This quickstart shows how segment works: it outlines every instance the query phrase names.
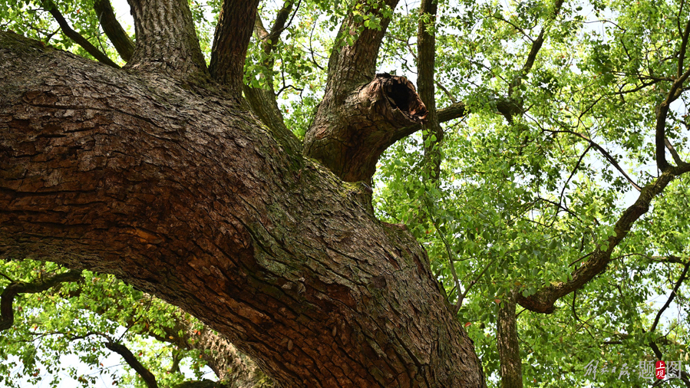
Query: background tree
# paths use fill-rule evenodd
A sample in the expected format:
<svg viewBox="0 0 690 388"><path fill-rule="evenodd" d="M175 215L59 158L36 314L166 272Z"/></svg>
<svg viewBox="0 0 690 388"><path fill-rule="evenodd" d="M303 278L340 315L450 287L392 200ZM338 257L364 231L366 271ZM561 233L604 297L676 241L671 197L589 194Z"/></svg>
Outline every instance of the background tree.
<svg viewBox="0 0 690 388"><path fill-rule="evenodd" d="M4 4L2 22L7 28L93 58L117 70L74 58L12 34L0 34L1 82L7 91L1 102L0 244L5 258L51 260L70 267L70 271L32 262L8 262L4 295L29 291L18 278L44 289L81 267L114 274L148 294L125 287L127 299L160 308L112 315L97 306L79 335L64 329L71 319L45 319L41 322L63 322L62 341L100 330L97 338L114 350L115 321L131 330L128 347L140 336L173 327L180 339L170 351L170 362L211 348L184 344L197 332L214 333L178 310L152 301L155 294L201 319L256 359L283 386L482 386L485 378L461 325L467 328L492 386L576 386L591 381L608 386L648 385L633 367L648 359L685 360L688 327L684 314L688 260L687 198L686 57L690 16L684 2L567 2L558 0L510 3L423 1L419 5L390 2L289 2L273 5L237 2L159 6L153 1L131 1L137 44L117 22L107 2L28 3L20 12ZM85 281L49 291L64 309L82 309L83 284L96 291L102 275L80 272ZM375 74L377 68L416 74L419 96L406 78ZM28 336L40 300L33 302L20 331ZM173 317L151 331L142 323L163 314ZM180 374L160 375L154 378L164 384L180 383ZM596 377L583 371L590 361L599 362ZM659 305L646 304L651 295L667 295ZM149 362L148 369L164 373L164 366ZM687 376L664 384L690 384ZM108 302L108 292L88 297ZM14 340L16 351L31 349ZM223 360L237 359L229 350Z"/></svg>

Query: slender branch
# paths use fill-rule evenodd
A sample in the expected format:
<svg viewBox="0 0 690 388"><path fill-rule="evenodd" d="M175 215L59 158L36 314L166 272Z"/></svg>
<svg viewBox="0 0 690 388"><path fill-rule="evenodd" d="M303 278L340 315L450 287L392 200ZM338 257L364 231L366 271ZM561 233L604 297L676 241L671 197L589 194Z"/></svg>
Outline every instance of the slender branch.
<svg viewBox="0 0 690 388"><path fill-rule="evenodd" d="M446 239L444 233L441 232L431 209L430 201L427 197L425 200L429 216L436 231L439 235L445 247L448 257L450 270L456 285L458 298L457 302L454 307L454 313L457 314L462 304L462 302L467 291L467 289L464 294L461 294L461 285L455 268L452 251L449 244Z"/></svg>
<svg viewBox="0 0 690 388"><path fill-rule="evenodd" d="M518 75L509 86L508 96L513 98L513 92L518 88L523 80L531 70L536 60L537 55L542 47L545 40L545 34L548 26L544 26L541 30L537 39L533 41L530 51L524 64ZM556 0L554 7L553 18L555 19L559 13L565 0ZM547 23L551 23L550 19Z"/></svg>
<svg viewBox="0 0 690 388"><path fill-rule="evenodd" d="M569 267L571 267L581 261L587 258L593 254L595 252L591 252L589 253L584 255L577 259L571 263L570 262Z"/></svg>
<svg viewBox="0 0 690 388"><path fill-rule="evenodd" d="M666 121L667 116L671 103L681 96L683 89L683 84L690 75L690 68L684 72L679 58L678 75L671 87L664 102L657 107L655 133L655 142L657 166L661 172L674 167L667 162L665 153L667 145L667 141L665 133ZM688 42L687 36L690 32L690 21L688 21L681 46L681 53L684 55ZM679 167L683 172L690 170L690 163Z"/></svg>
<svg viewBox="0 0 690 388"><path fill-rule="evenodd" d="M538 200L552 204L552 205L565 211L582 222L582 219L575 213L566 207L562 205L562 203L549 200L542 197L537 197L537 201ZM597 224L599 223L597 219L595 217L595 221Z"/></svg>
<svg viewBox="0 0 690 388"><path fill-rule="evenodd" d="M587 141L609 161L631 184L636 190L640 191L642 190L627 174L620 166L614 158L602 147L586 136L577 132L566 130L549 130L545 129L545 131L552 133L565 133L573 135Z"/></svg>
<svg viewBox="0 0 690 388"><path fill-rule="evenodd" d="M100 24L108 38L118 52L121 58L126 62L130 60L133 54L135 47L135 45L131 38L126 32L117 19L113 9L109 0L94 0L94 8Z"/></svg>
<svg viewBox="0 0 690 388"><path fill-rule="evenodd" d="M662 263L672 263L685 265L689 262L677 256L672 255L666 256L650 256L642 254L638 254L632 253L634 254L629 254L624 256L631 256L635 255L637 256L641 256L651 261Z"/></svg>
<svg viewBox="0 0 690 388"><path fill-rule="evenodd" d="M568 281L549 285L541 289L534 294L526 297L521 295L518 296L518 303L524 307L533 311L543 313L550 313L554 311L554 304L558 299L583 286L596 276L606 270L608 264L611 260L611 255L615 248L625 237L636 220L648 211L652 200L661 193L664 189L676 176L670 171L665 171L655 181L645 186L641 191L637 201L626 209L619 218L614 227L614 234L608 237L605 251L601 246L597 246L593 254L578 268L573 271Z"/></svg>
<svg viewBox="0 0 690 388"><path fill-rule="evenodd" d="M264 40L264 52L268 54L272 52L276 46L280 38L281 33L291 25L300 7L302 0L298 1L296 8L289 22L286 23L287 19L291 12L295 0L286 0L281 9L278 13L270 32L265 38L261 38Z"/></svg>
<svg viewBox="0 0 690 388"><path fill-rule="evenodd" d="M119 354L131 368L137 372L144 381L148 388L157 388L158 384L154 375L142 364L139 361L136 357L125 345L115 342L107 342L105 344L106 348Z"/></svg>
<svg viewBox="0 0 690 388"><path fill-rule="evenodd" d="M438 110L438 122L443 123L455 119L465 117L469 112L464 102L459 102L461 103L453 104L445 109ZM422 129L422 124L415 124L397 130L393 138L394 141L399 140L416 132Z"/></svg>
<svg viewBox="0 0 690 388"><path fill-rule="evenodd" d="M670 152L674 160L678 166L683 166L689 164L682 160L672 144L667 137L666 139L665 137L665 143L666 147Z"/></svg>
<svg viewBox="0 0 690 388"><path fill-rule="evenodd" d="M444 135L443 129L440 125L436 108L434 75L435 71L435 57L436 47L435 26L438 5L436 0L421 0L420 15L418 26L417 42L418 54L417 62L418 72L417 85L419 97L427 108L428 112L424 125L425 129L423 134L424 142L424 159L430 175L430 179L434 184L438 183L442 158L440 148Z"/></svg>
<svg viewBox="0 0 690 388"><path fill-rule="evenodd" d="M677 292L684 280L690 267L690 261L684 264L684 268L679 278L676 282L672 291L666 302L658 312L648 333L653 333L656 329L663 313L670 305L677 294ZM649 344L651 348L658 360L663 360L663 354L659 348L655 340L651 340ZM681 379L686 386L690 388L690 375L681 370Z"/></svg>
<svg viewBox="0 0 690 388"><path fill-rule="evenodd" d="M16 281L7 275L1 272L0 271L0 276L2 276L7 279L12 283L13 283Z"/></svg>
<svg viewBox="0 0 690 388"><path fill-rule="evenodd" d="M514 23L502 17L493 15L493 17L500 21L504 22L508 24L523 35L525 38L531 42L535 42L535 40L525 32L523 28L520 27Z"/></svg>
<svg viewBox="0 0 690 388"><path fill-rule="evenodd" d="M670 305L677 294L677 292L684 280L690 267L690 261L685 266L669 297L664 305L658 312L649 331L650 332L654 332L656 329L660 319L663 313Z"/></svg>
<svg viewBox="0 0 690 388"><path fill-rule="evenodd" d="M559 205L562 203L563 196L568 184L574 175L577 171L583 159L587 153L592 147L592 143L587 147L578 160L573 170L569 176L562 189L560 194Z"/></svg>
<svg viewBox="0 0 690 388"><path fill-rule="evenodd" d="M43 5L57 22L64 34L78 44L98 61L112 67L118 68L120 67L105 54L99 50L85 38L80 34L71 28L71 27L57 7L57 5L51 0L44 0Z"/></svg>
<svg viewBox="0 0 690 388"><path fill-rule="evenodd" d="M73 282L81 279L81 270L70 270L70 271L34 281L29 283L23 282L14 282L9 284L0 295L0 331L8 329L14 324L14 312L12 306L15 297L20 294L29 293L38 293L47 290L64 282Z"/></svg>
<svg viewBox="0 0 690 388"><path fill-rule="evenodd" d="M682 34L682 39L679 56L678 61L677 78L680 78L682 76L682 72L684 68L684 63L686 51L688 43L688 39L690 34L690 20L688 20L686 24L685 28ZM682 11L682 4L681 9ZM680 20L680 14L679 17Z"/></svg>
<svg viewBox="0 0 690 388"><path fill-rule="evenodd" d="M456 104L458 104L458 102L445 86L440 82L437 80L436 79L435 83L444 93L449 100L455 105Z"/></svg>
<svg viewBox="0 0 690 388"><path fill-rule="evenodd" d="M458 300L456 308L459 310L465 298L468 294L470 290L486 272L494 263L497 259L497 257L494 257L484 268L467 286L465 290L460 296Z"/></svg>

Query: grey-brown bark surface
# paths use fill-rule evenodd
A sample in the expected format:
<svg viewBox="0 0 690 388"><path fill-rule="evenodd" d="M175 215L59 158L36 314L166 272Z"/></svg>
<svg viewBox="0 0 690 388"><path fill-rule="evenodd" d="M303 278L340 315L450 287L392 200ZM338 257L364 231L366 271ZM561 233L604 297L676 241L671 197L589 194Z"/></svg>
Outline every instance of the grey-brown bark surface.
<svg viewBox="0 0 690 388"><path fill-rule="evenodd" d="M210 90L188 84L185 77L197 64L194 51L176 70L169 61L157 62L163 52L181 53L183 49L136 50L130 71L117 70L43 47L7 32L0 35L0 129L0 251L3 258L35 258L59 262L72 267L111 273L190 312L227 337L285 387L484 387L481 367L469 339L450 311L429 268L425 252L407 232L375 220L359 200L356 188L346 184L323 167L283 147L240 106L236 99L217 88ZM136 73L137 67L160 73ZM169 76L183 74L179 81Z"/></svg>
<svg viewBox="0 0 690 388"><path fill-rule="evenodd" d="M191 12L185 0L128 0L134 20L137 44L131 58L128 62L127 66L140 72L163 72L176 78L199 77L207 73L206 63L201 50L192 19Z"/></svg>
<svg viewBox="0 0 690 388"><path fill-rule="evenodd" d="M225 0L222 5L214 39L210 67L210 71L213 77L225 84L238 95L242 88L244 62L256 15L256 8L259 2L258 0Z"/></svg>
<svg viewBox="0 0 690 388"><path fill-rule="evenodd" d="M512 291L500 301L497 322L497 336L496 340L500 361L500 366L501 388L523 388L521 361L518 338L517 327L516 304L515 299L518 291Z"/></svg>

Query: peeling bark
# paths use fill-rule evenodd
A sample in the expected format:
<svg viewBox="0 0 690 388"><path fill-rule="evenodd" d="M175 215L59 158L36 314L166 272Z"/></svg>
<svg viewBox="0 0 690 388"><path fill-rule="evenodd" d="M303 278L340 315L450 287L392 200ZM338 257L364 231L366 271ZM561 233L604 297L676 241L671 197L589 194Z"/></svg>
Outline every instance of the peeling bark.
<svg viewBox="0 0 690 388"><path fill-rule="evenodd" d="M468 336L452 314L430 269L424 250L408 232L376 220L356 198L351 186L309 159L288 152L244 110L231 93L189 86L184 77L168 76L173 62L143 66L157 51L141 50L139 39L130 71L114 69L44 47L8 32L0 35L0 133L0 257L46 259L73 267L110 273L195 315L251 355L282 387L484 387L483 373ZM384 107L380 99L371 100L368 109L383 109L395 122L409 120L402 111ZM384 81L361 96L390 96ZM184 72L195 67L193 56L177 70ZM140 67L160 70L159 74L138 75ZM394 105L404 105L391 96Z"/></svg>

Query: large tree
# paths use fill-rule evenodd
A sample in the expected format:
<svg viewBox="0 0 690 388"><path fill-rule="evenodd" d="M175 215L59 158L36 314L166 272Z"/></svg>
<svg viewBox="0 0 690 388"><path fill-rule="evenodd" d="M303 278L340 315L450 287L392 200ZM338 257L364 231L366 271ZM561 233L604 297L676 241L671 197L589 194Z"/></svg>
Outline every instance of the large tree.
<svg viewBox="0 0 690 388"><path fill-rule="evenodd" d="M481 367L468 338L446 302L423 249L403 227L380 222L372 215L368 187L378 158L401 128L424 119L424 108L405 79L374 76L378 50L388 19L383 19L380 29L365 29L352 12L343 21L340 35L359 34L353 45L341 44L331 57L326 93L304 146L281 124L263 125L247 110L242 94L244 58L254 26L258 1L225 1L216 28L210 66L206 66L187 1L131 1L137 42L124 70L82 59L6 32L1 34L2 89L2 248L4 257L31 257L112 274L193 314L227 337L242 350L261 362L263 369L283 386L484 386ZM396 4L375 4L369 12L379 15Z"/></svg>
<svg viewBox="0 0 690 388"><path fill-rule="evenodd" d="M668 237L667 231L687 221L676 213L684 207L686 171L681 114L670 107L683 99L689 73L685 61L690 25L685 4L594 2L586 6L617 18L602 37L587 30L581 6L563 1L524 2L506 7L490 3L422 1L417 11L395 14L397 0L344 2L346 12L337 11L339 2L306 2L316 11L339 18L339 28L323 48L328 54L321 87L298 116L281 109L275 97L294 81L320 68L308 30L311 59L295 53L295 44L280 40L302 2L286 1L267 28L257 13L258 1L225 0L219 7L214 37L206 40L195 22L204 17L185 0L130 0L136 41L119 24L108 1L96 0L79 24L97 23L125 64L121 69L100 36L86 37L74 30L60 8L70 3L43 1L37 3L90 61L10 32L0 32L0 251L3 258L49 260L70 268L28 286L14 281L3 291L3 319L11 314L12 294L44 289L81 276L80 269L108 273L199 318L258 362L261 368L283 387L485 387L480 361L463 326L488 336L495 351L480 343L484 359L500 361L499 376L504 387L523 386L522 361L529 359L528 376L549 357L546 347L524 350L564 327L586 327L595 349L602 342L649 346L660 359L659 318L680 290L688 269L685 233ZM635 275L653 282L656 263L664 263L674 292L652 322L628 317L637 314L645 287L617 288L625 309L602 308L602 315L618 314L623 330L577 313L577 298L593 305L597 295ZM406 77L375 72L383 53L405 63L414 57L418 91ZM625 172L618 153L629 163L654 161L653 174ZM644 218L656 197L671 190L654 215ZM443 124L459 117L468 121L443 128ZM438 85L445 108L437 109ZM437 17L439 4L448 14Z"/></svg>

